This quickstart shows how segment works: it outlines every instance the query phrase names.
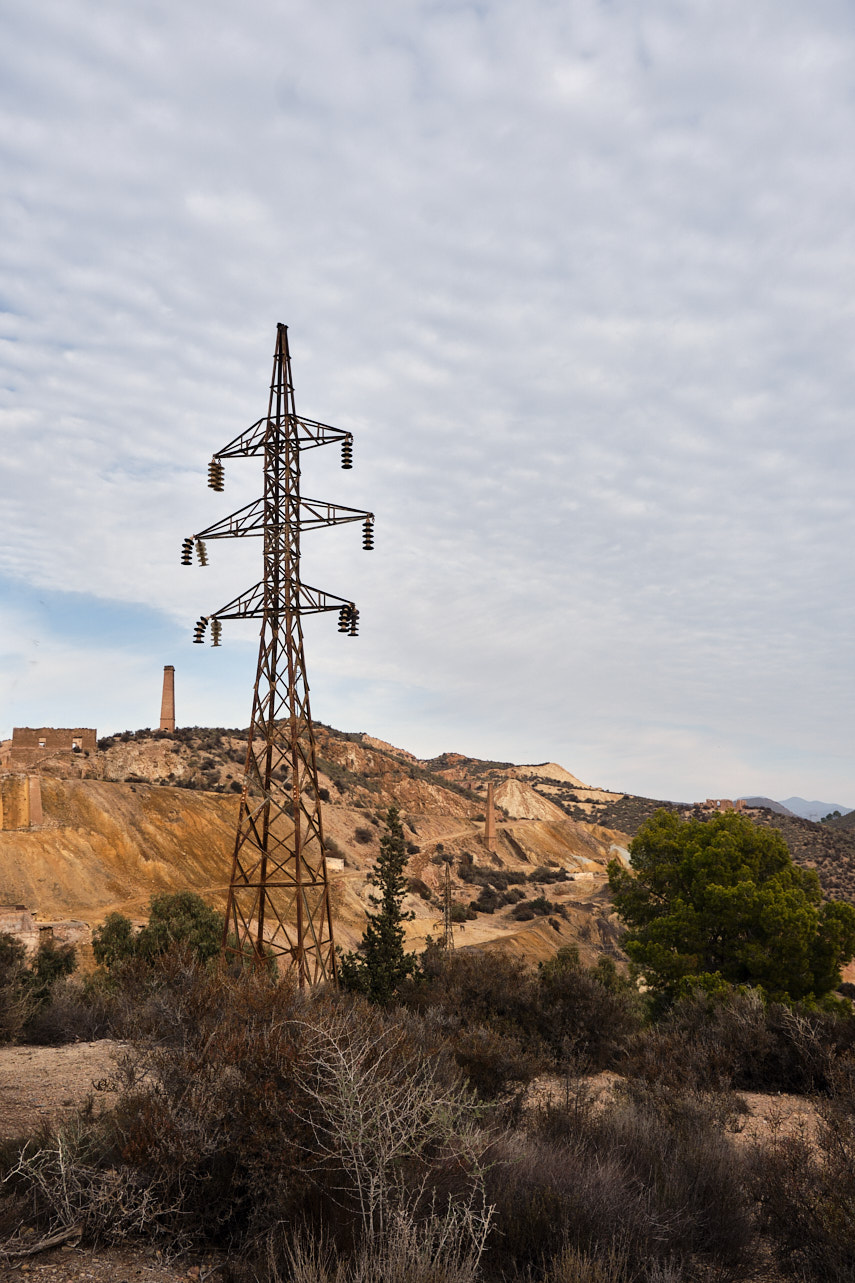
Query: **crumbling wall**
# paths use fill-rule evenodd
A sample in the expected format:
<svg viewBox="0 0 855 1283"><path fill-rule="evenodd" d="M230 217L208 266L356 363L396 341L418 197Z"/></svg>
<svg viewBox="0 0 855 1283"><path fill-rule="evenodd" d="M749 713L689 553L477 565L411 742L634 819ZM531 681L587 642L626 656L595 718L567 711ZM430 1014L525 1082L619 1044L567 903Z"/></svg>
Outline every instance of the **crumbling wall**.
<svg viewBox="0 0 855 1283"><path fill-rule="evenodd" d="M4 830L27 829L30 825L29 787L27 775L7 774L0 777L0 827Z"/></svg>
<svg viewBox="0 0 855 1283"><path fill-rule="evenodd" d="M0 830L8 831L26 829L36 826L40 826L43 822L41 795L41 782L39 777L16 773L0 774Z"/></svg>

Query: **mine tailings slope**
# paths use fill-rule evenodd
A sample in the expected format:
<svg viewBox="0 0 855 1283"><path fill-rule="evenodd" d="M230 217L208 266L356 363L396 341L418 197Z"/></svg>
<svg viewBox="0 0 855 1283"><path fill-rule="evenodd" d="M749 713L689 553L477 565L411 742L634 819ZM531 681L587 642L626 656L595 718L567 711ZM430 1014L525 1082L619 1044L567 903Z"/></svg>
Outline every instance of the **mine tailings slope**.
<svg viewBox="0 0 855 1283"><path fill-rule="evenodd" d="M0 904L25 906L42 921L74 919L93 928L113 910L144 921L152 894L192 889L217 908L224 908L239 805L237 793L98 779L67 779L44 776L42 782L44 824L32 829L0 832ZM412 793L403 816L410 849L411 890L405 904L416 916L408 926L408 944L421 949L427 936L441 933L445 867L450 860L454 903L467 907L482 889L466 870L517 871L520 894L529 899L546 896L555 909L534 921L517 920L512 903L482 912L457 928L457 946L505 948L532 961L547 957L563 944L577 943L586 958L617 950L618 942L606 882L606 863L625 843L625 835L557 816L547 801L548 819L500 819L495 853L487 851L477 804L422 780L394 780L394 792ZM346 949L356 946L361 936L372 890L366 878L379 853L386 790L368 794L376 804L372 809L333 788L335 800L324 806L325 832L345 864L330 875L337 941ZM513 795L530 812L541 799ZM388 758L377 763L385 772ZM559 870L563 881L552 882Z"/></svg>
<svg viewBox="0 0 855 1283"><path fill-rule="evenodd" d="M96 924L111 910L120 910L133 917L144 916L151 894L192 888L214 903L225 899L239 803L237 796L168 787L43 777L42 783L44 824L36 829L0 832L0 901L25 904L42 918L80 918Z"/></svg>

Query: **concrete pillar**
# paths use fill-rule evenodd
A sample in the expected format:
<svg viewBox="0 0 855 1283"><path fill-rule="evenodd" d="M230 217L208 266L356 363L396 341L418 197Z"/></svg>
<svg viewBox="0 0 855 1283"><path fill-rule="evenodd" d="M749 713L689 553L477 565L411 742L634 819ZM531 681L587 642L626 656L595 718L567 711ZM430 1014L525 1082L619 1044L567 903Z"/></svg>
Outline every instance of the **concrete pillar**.
<svg viewBox="0 0 855 1283"><path fill-rule="evenodd" d="M488 783L487 790L485 829L484 833L486 846L489 851L495 851L497 843L496 834L494 804L494 787L492 783Z"/></svg>
<svg viewBox="0 0 855 1283"><path fill-rule="evenodd" d="M175 728L174 676L174 665L164 665L163 686L160 723L160 729L174 732Z"/></svg>
<svg viewBox="0 0 855 1283"><path fill-rule="evenodd" d="M29 776L28 780L29 796L29 821L30 827L43 825L43 815L41 789L41 780L39 776Z"/></svg>

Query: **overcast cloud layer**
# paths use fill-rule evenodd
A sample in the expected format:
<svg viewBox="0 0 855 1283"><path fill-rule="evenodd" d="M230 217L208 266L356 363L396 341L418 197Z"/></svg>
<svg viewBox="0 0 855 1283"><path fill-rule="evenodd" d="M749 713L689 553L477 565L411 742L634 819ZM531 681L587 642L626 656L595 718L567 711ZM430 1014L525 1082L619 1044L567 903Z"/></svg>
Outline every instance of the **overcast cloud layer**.
<svg viewBox="0 0 855 1283"><path fill-rule="evenodd" d="M487 0L244 0L238 3L32 1L3 6L0 54L2 491L0 725L96 725L101 732L157 723L162 664L175 663L180 723L246 725L257 649L252 625L226 625L221 651L191 646L192 622L259 578L258 544L211 544L208 570L179 566L180 540L259 493L258 461L231 462L223 496L204 487L209 455L264 412L277 321L289 324L298 410L355 432L355 470L343 474L333 449L305 456L303 492L377 512L377 551L364 556L354 526L304 537L304 579L359 602L361 639L340 639L331 616L306 624L314 715L344 729L369 731L426 756L447 749L518 761L557 759L588 782L679 799L746 793L815 796L854 806L852 407L855 402L855 8L841 0L648 0Z"/></svg>

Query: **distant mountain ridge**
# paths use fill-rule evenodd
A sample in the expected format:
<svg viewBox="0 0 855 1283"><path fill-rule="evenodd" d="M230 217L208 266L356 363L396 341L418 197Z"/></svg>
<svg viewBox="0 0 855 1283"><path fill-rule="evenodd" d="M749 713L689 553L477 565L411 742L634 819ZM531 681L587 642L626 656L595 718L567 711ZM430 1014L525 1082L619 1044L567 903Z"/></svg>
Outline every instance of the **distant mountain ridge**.
<svg viewBox="0 0 855 1283"><path fill-rule="evenodd" d="M816 823L836 811L842 816L852 813L853 809L839 804L831 804L818 801L809 801L797 796L791 797L779 802L769 798L760 796L748 796L741 798L749 807L764 807L777 814L800 817Z"/></svg>
<svg viewBox="0 0 855 1283"><path fill-rule="evenodd" d="M843 815L849 814L853 809L839 804L829 804L818 801L808 801L796 796L784 800L782 804L795 814L816 822L836 811Z"/></svg>
<svg viewBox="0 0 855 1283"><path fill-rule="evenodd" d="M794 816L796 813L788 809L785 805L765 796L746 796L738 799L745 802L748 807L755 808L764 808L769 810L776 814L787 816Z"/></svg>

